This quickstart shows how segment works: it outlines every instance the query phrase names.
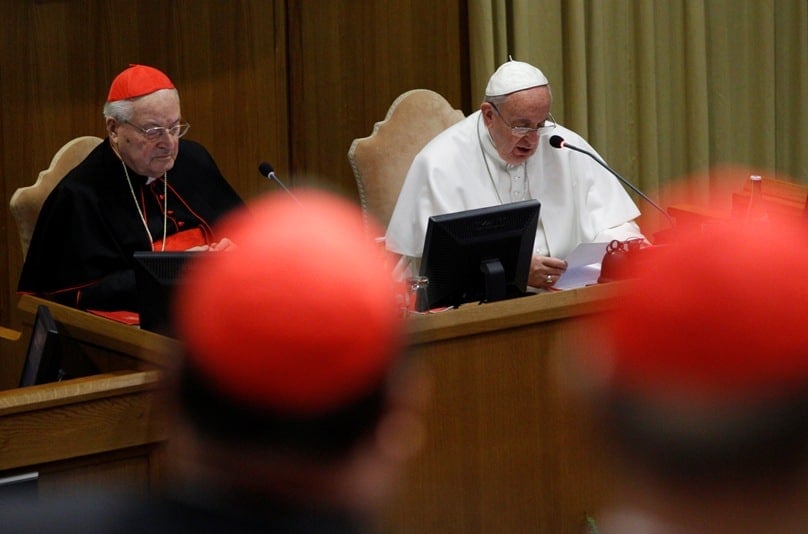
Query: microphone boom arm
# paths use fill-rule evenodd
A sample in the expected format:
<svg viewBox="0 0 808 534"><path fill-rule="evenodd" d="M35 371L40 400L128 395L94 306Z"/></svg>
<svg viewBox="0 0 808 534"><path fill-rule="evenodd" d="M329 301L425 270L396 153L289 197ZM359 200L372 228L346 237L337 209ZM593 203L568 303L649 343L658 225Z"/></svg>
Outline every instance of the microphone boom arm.
<svg viewBox="0 0 808 534"><path fill-rule="evenodd" d="M558 148L563 147L588 155L619 180L623 184L628 187L634 192L648 202L664 215L671 227L675 226L674 222L671 216L661 207L633 184L621 176L609 166L601 159L594 154L588 151L569 144L562 140Z"/></svg>
<svg viewBox="0 0 808 534"><path fill-rule="evenodd" d="M283 183L276 175L272 166L265 162L263 162L259 165L258 169L261 175L273 181L279 185L285 193L286 193L292 198L300 205L301 203L297 198Z"/></svg>

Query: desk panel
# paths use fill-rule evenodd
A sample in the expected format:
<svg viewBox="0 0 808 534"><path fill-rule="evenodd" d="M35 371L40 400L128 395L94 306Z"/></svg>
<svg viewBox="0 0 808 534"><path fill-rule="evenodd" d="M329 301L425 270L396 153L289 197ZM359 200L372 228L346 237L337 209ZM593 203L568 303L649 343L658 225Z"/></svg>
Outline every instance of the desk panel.
<svg viewBox="0 0 808 534"><path fill-rule="evenodd" d="M571 291L550 293L505 302L468 306L433 316L415 317L412 323L414 355L425 362L433 375L434 392L427 414L427 441L424 449L410 467L399 500L388 517L394 532L582 532L588 518L606 498L614 475L599 438L593 431L586 406L575 393L574 376L568 365L572 351L581 350L591 316L617 304L623 284L609 284Z"/></svg>
<svg viewBox="0 0 808 534"><path fill-rule="evenodd" d="M625 286L616 283L480 305L472 304L447 312L412 317L410 324L410 351L432 371L433 395L426 412L426 446L408 467L399 495L383 516L384 531L437 533L512 532L580 532L599 505L607 500L613 472L598 436L591 429L588 410L574 394L574 378L568 367L571 353L581 349L592 316L616 306ZM66 483L101 476L147 484L160 469L162 445L166 437L156 391L163 367L172 363L164 344L172 340L72 310L55 307L54 316L68 334L114 358L120 355L138 362L132 370L10 392L0 392L0 420L9 420L0 430L12 438L1 452L0 474L42 464L65 466L49 491L62 492ZM65 404L63 387L86 388L87 403ZM75 436L60 433L72 425L83 438L64 446ZM99 424L110 431L93 436L93 428ZM41 436L15 431L22 424ZM26 305L30 315L36 309L32 301ZM36 452L25 460L24 449ZM143 451L122 460L131 451ZM18 423L7 417L21 417Z"/></svg>
<svg viewBox="0 0 808 534"><path fill-rule="evenodd" d="M23 388L10 388L0 392L0 477L36 472L40 474L39 491L42 496L68 495L72 489L82 484L124 485L135 488L148 488L160 471L163 446L166 439L160 393L164 369L172 365L176 341L35 297L23 296L18 304L28 333L23 342L27 345L38 304L47 305L58 326L64 349L91 360L99 372L94 375Z"/></svg>

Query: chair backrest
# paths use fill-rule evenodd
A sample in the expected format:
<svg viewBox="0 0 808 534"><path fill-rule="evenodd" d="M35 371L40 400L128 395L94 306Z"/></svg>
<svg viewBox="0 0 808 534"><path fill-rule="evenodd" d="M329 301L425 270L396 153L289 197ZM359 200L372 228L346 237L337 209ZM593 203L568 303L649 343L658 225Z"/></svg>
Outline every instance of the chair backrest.
<svg viewBox="0 0 808 534"><path fill-rule="evenodd" d="M414 89L401 94L391 105L384 120L376 123L370 136L354 140L348 152L348 158L354 173L362 208L366 215L371 215L386 228L391 216L408 170L416 154L436 135L464 118L463 111L453 108L439 93L424 89Z"/></svg>
<svg viewBox="0 0 808 534"><path fill-rule="evenodd" d="M10 200L10 210L17 224L23 256L26 256L30 242L42 204L53 189L66 174L80 163L103 139L93 136L83 136L74 139L65 144L54 156L48 168L41 172L33 185L16 189Z"/></svg>

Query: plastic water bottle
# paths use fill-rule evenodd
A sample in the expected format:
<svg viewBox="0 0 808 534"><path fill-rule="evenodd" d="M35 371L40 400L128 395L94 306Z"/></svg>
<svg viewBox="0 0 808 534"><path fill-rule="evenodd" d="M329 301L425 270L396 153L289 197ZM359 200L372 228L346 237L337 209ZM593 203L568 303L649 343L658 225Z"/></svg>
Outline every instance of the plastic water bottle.
<svg viewBox="0 0 808 534"><path fill-rule="evenodd" d="M749 178L751 185L750 197L745 218L747 222L764 222L768 220L762 192L762 177L759 175L751 175Z"/></svg>

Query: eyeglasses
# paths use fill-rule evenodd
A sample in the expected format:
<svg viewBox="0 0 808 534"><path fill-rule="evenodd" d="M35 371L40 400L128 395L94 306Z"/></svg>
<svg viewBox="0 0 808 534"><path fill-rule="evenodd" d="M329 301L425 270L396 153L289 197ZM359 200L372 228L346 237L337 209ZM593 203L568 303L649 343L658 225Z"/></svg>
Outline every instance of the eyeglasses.
<svg viewBox="0 0 808 534"><path fill-rule="evenodd" d="M151 140L158 140L165 133L172 137L181 138L187 133L190 127L190 123L181 123L168 128L164 127L153 127L146 129L144 129L128 121L123 121L128 124L143 134L146 139Z"/></svg>
<svg viewBox="0 0 808 534"><path fill-rule="evenodd" d="M507 122L495 104L491 102L489 102L500 118L510 129L513 136L518 137L522 137L535 132L538 136L540 130L547 128L552 129L556 128L557 124L551 113L548 113L548 118L543 121L541 125L535 128L520 126L513 126ZM548 120L552 123L549 127L546 123Z"/></svg>

